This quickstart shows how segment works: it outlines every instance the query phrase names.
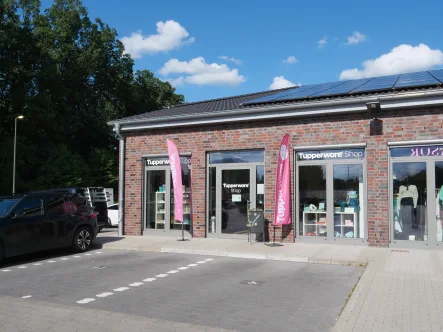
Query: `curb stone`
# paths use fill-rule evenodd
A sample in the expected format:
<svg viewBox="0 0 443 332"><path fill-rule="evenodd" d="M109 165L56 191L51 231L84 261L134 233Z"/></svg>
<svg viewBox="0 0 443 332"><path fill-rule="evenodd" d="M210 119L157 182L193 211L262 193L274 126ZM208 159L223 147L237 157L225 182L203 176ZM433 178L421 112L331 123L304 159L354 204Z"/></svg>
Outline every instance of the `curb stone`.
<svg viewBox="0 0 443 332"><path fill-rule="evenodd" d="M215 256L237 258L253 259L277 261L283 261L314 264L336 265L355 266L367 266L369 262L367 259L363 260L355 260L343 259L328 257L304 256L288 256L270 253L257 253L237 252L197 249L163 247L159 248L139 248L135 247L115 248L117 247L109 248L103 244L101 249L138 251L170 253L187 254L210 256Z"/></svg>

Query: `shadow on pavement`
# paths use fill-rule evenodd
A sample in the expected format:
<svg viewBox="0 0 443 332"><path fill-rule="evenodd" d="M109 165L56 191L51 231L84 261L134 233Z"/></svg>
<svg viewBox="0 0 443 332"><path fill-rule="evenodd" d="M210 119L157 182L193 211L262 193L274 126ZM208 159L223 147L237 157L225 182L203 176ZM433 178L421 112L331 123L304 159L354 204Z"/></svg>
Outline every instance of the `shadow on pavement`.
<svg viewBox="0 0 443 332"><path fill-rule="evenodd" d="M61 257L73 255L78 254L68 247L66 248L62 248L45 251L38 252L17 256L6 258L4 262L0 268L4 268L13 267L19 265L24 265L37 262L44 260L51 259L55 259ZM92 251L95 249L92 245L90 251Z"/></svg>

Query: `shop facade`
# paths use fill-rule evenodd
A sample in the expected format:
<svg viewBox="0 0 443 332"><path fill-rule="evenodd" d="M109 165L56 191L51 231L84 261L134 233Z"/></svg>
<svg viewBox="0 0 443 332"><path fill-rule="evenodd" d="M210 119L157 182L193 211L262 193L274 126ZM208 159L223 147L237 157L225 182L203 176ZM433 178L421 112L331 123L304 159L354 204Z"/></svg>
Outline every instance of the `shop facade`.
<svg viewBox="0 0 443 332"><path fill-rule="evenodd" d="M178 235L182 227L173 220L173 193L167 156L166 138L174 141L182 159L184 193L185 229L188 237L229 238L246 239L248 211L263 210L266 219L273 221L277 156L281 140L285 133L290 134L291 192L291 206L292 224L276 228L276 240L286 242L328 243L388 247L417 247L438 248L443 246L442 218L443 214L443 100L442 89L437 89L432 104L423 94L417 95L417 102L409 95L403 99L408 103L385 101L375 95L380 108L377 113L368 111L367 101L358 99L351 107L349 101L341 106L338 102L333 113L329 107L319 106L324 110L312 113L290 109L283 117L280 109L273 117L266 109L265 120L258 111L248 120L240 120L230 112L220 112L215 122L198 115L190 122L178 119L161 121L149 119L142 123L120 122L120 133L125 141L124 204L124 233L128 235ZM269 235L274 235L270 224Z"/></svg>

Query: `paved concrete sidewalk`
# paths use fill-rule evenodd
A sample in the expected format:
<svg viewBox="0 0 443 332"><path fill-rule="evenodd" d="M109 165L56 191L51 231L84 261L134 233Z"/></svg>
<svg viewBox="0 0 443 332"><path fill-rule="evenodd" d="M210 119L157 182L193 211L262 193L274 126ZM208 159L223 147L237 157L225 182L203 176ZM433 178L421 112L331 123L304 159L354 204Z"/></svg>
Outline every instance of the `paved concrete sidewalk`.
<svg viewBox="0 0 443 332"><path fill-rule="evenodd" d="M269 247L260 242L249 244L247 240L217 239L191 239L183 242L174 237L162 237L126 236L120 237L113 233L100 233L94 243L104 249L117 249L180 253L206 255L261 259L292 261L296 262L330 264L355 265L366 265L368 261L381 259L390 253L390 249L381 249L357 246L334 245L290 243L285 243L278 247Z"/></svg>
<svg viewBox="0 0 443 332"><path fill-rule="evenodd" d="M341 245L286 243L280 247L268 247L259 242L251 245L246 241L218 239L193 239L183 242L171 237L121 237L108 233L103 233L97 238L96 243L106 249L119 249L202 254L236 257L328 264L350 264L355 265L368 264L364 273L348 301L332 331L371 331L375 332L386 331L443 331L443 252L437 251L408 249L408 250L346 246Z"/></svg>

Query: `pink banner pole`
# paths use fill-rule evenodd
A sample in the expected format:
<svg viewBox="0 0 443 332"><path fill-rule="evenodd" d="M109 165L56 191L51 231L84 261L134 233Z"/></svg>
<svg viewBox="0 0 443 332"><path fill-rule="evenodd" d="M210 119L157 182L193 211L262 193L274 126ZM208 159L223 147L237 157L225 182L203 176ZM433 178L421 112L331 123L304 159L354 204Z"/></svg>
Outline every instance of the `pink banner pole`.
<svg viewBox="0 0 443 332"><path fill-rule="evenodd" d="M175 145L172 140L167 139L168 152L170 164L172 181L174 194L174 220L182 222L182 238L184 241L184 233L183 210L183 201L182 178L182 174L181 170L180 157L177 149Z"/></svg>
<svg viewBox="0 0 443 332"><path fill-rule="evenodd" d="M287 133L283 138L280 147L278 157L276 175L275 204L274 202L274 218L273 222L274 232L274 246L278 246L275 242L275 226L291 224L290 193L290 175L289 136Z"/></svg>

